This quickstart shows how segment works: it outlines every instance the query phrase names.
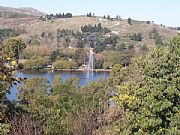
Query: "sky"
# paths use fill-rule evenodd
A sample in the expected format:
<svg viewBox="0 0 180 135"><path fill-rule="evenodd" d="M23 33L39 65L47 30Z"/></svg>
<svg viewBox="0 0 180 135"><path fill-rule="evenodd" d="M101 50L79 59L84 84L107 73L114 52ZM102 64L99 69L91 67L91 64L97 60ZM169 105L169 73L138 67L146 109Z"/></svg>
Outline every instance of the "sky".
<svg viewBox="0 0 180 135"><path fill-rule="evenodd" d="M162 24L168 26L179 26L180 28L180 0L0 0L0 6L13 7L32 7L49 14L52 13L66 13L68 12L73 14L74 15L85 15L90 12L94 13L98 16L109 15L112 17L116 17L118 15L125 19L130 18L138 20L149 21L153 21L158 24Z"/></svg>

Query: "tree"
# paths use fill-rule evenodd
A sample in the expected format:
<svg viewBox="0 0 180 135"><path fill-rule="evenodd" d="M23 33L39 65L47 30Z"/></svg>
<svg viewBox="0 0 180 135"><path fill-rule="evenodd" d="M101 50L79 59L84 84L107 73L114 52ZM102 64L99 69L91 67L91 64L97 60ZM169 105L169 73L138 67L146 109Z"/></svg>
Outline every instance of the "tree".
<svg viewBox="0 0 180 135"><path fill-rule="evenodd" d="M150 24L150 21L146 21L146 24Z"/></svg>
<svg viewBox="0 0 180 135"><path fill-rule="evenodd" d="M8 134L9 130L9 126L10 126L8 122L8 110L6 94L9 93L9 89L14 82L15 84L18 80L15 78L14 74L15 76L16 65L16 61L15 61L13 56L8 53L10 52L6 52L5 47L4 48L0 48L0 134L4 135Z"/></svg>
<svg viewBox="0 0 180 135"><path fill-rule="evenodd" d="M55 75L53 81L52 86L53 88L58 87L58 86L63 84L62 79L60 76L61 75Z"/></svg>
<svg viewBox="0 0 180 135"><path fill-rule="evenodd" d="M7 47L8 47L10 52L13 53L13 57L16 57L14 58L19 59L19 54L25 47L26 49L26 46L24 42L20 39L9 39L7 42Z"/></svg>
<svg viewBox="0 0 180 135"><path fill-rule="evenodd" d="M118 21L122 20L121 17L122 16L117 15L116 18L117 22Z"/></svg>
<svg viewBox="0 0 180 135"><path fill-rule="evenodd" d="M163 45L163 41L161 36L160 36L158 32L157 32L155 33L154 34L154 41L156 45Z"/></svg>
<svg viewBox="0 0 180 135"><path fill-rule="evenodd" d="M45 37L45 34L47 33L43 32L41 33L41 37Z"/></svg>
<svg viewBox="0 0 180 135"><path fill-rule="evenodd" d="M49 58L50 57L45 56L47 57L37 57L35 56L33 57L29 60L28 60L23 63L24 65L24 69L40 69L44 67L45 66L47 66Z"/></svg>
<svg viewBox="0 0 180 135"><path fill-rule="evenodd" d="M139 134L137 135L145 134L150 135L171 134L176 135L174 134L179 134L180 130L179 126L180 112L179 113L180 107L180 91L179 83L180 69L178 68L180 59L180 35L171 41L171 45L167 48L156 48L149 54L144 58L141 59L136 62L137 64L139 75L142 77L133 82L125 83L119 86L117 93L118 93L116 99L124 111L124 125L121 130L123 134Z"/></svg>
<svg viewBox="0 0 180 135"><path fill-rule="evenodd" d="M78 67L77 63L73 61L72 61L58 60L52 63L52 64L55 70L56 68L57 70L60 69L77 69Z"/></svg>
<svg viewBox="0 0 180 135"><path fill-rule="evenodd" d="M142 41L142 33L137 33L139 34L133 34L135 35L131 36L131 39L135 41Z"/></svg>
<svg viewBox="0 0 180 135"><path fill-rule="evenodd" d="M132 25L132 21L131 18L127 18L129 19L127 21L129 25Z"/></svg>
<svg viewBox="0 0 180 135"><path fill-rule="evenodd" d="M123 66L119 64L115 64L112 69L110 73L110 81L112 85L116 85L120 84L127 79L126 78L126 77L128 73L128 70L127 69L123 69L122 67Z"/></svg>
<svg viewBox="0 0 180 135"><path fill-rule="evenodd" d="M84 64L85 61L87 61L88 57L85 51L86 50L79 49L77 50L76 50L73 57L75 61L78 65L78 66L82 66L80 65Z"/></svg>
<svg viewBox="0 0 180 135"><path fill-rule="evenodd" d="M111 19L110 15L108 15L107 18L109 21Z"/></svg>
<svg viewBox="0 0 180 135"><path fill-rule="evenodd" d="M91 13L87 13L87 17L92 17L92 13L90 12Z"/></svg>

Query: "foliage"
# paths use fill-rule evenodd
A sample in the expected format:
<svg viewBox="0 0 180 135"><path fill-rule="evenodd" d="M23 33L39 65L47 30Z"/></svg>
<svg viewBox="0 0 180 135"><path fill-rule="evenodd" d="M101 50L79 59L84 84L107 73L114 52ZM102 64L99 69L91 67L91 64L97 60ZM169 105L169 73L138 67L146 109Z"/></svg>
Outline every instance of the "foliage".
<svg viewBox="0 0 180 135"><path fill-rule="evenodd" d="M58 29L57 32L57 39L58 43L62 43L64 47L69 47L69 43L70 43L73 36L75 36L74 33L74 31L66 29Z"/></svg>
<svg viewBox="0 0 180 135"><path fill-rule="evenodd" d="M76 62L72 61L56 60L58 61L56 61L52 64L55 70L56 69L77 69L78 66L77 66Z"/></svg>
<svg viewBox="0 0 180 135"><path fill-rule="evenodd" d="M112 63L112 66L116 64L120 64L124 66L126 66L130 64L131 62L130 60L133 55L133 49L131 50L127 49L129 50L124 50L123 52L113 51L103 51L102 53L105 58L104 57L104 62L107 62Z"/></svg>
<svg viewBox="0 0 180 135"><path fill-rule="evenodd" d="M40 43L39 39L35 36L36 37L32 37L32 38L29 42L30 45L40 45Z"/></svg>
<svg viewBox="0 0 180 135"><path fill-rule="evenodd" d="M141 75L141 79L118 86L117 91L116 101L117 101L124 111L124 123L121 128L122 134L139 134L137 135L145 134L149 135L172 134L178 134L180 131L179 127L180 127L178 122L180 118L179 111L180 107L179 96L179 81L180 72L179 68L180 41L180 37L176 37L171 41L171 45L167 48L157 48L145 57L141 59L136 62L138 67L139 74Z"/></svg>
<svg viewBox="0 0 180 135"><path fill-rule="evenodd" d="M22 51L21 56L22 60L24 58L25 59L29 59L33 57L34 56L44 57L45 56L50 56L51 52L52 52L52 48L50 47L48 46L50 45L39 45L37 46L29 45Z"/></svg>
<svg viewBox="0 0 180 135"><path fill-rule="evenodd" d="M30 121L35 119L32 126L37 124L42 126L42 131L40 127L40 131L48 135L55 135L64 134L62 135L74 134L93 133L95 132L97 128L100 129L105 125L109 124L111 120L111 123L115 118L119 118L119 115L115 114L109 115L108 109L108 99L109 99L107 87L107 80L100 80L95 83L90 83L86 86L79 90L79 78L70 78L66 79L63 84L60 76L55 76L52 85L49 85L45 79L36 78L28 79L25 83L18 87L17 100L19 104L24 110L28 112L29 119ZM16 125L23 125L27 123L20 122ZM22 126L20 127L19 131L24 127ZM31 125L28 127L31 128Z"/></svg>
<svg viewBox="0 0 180 135"><path fill-rule="evenodd" d="M104 42L98 41L97 40L95 47L94 48L94 52L96 53L103 52L101 51L105 50L106 44L102 43Z"/></svg>
<svg viewBox="0 0 180 135"><path fill-rule="evenodd" d="M89 24L90 25L86 25L81 27L81 31L84 33L88 32L91 33L97 32L100 33L107 33L111 32L109 29L101 26L101 24L100 22L97 26L95 25L93 26Z"/></svg>
<svg viewBox="0 0 180 135"><path fill-rule="evenodd" d="M63 13L61 14L60 12L59 14L57 13L56 15L52 14L48 15L45 16L47 20L49 20L59 18L72 18L72 13L65 13L67 14ZM42 20L44 19L42 18L41 18Z"/></svg>
<svg viewBox="0 0 180 135"><path fill-rule="evenodd" d="M85 63L86 60L87 62L88 58L88 57L85 51L86 50L79 49L77 50L76 50L73 56L74 60L78 65L79 66L80 66Z"/></svg>
<svg viewBox="0 0 180 135"><path fill-rule="evenodd" d="M90 12L91 13L87 13L87 17L92 17L92 13Z"/></svg>
<svg viewBox="0 0 180 135"><path fill-rule="evenodd" d="M105 62L103 65L104 70L105 69L109 69L112 68L112 63L110 62Z"/></svg>
<svg viewBox="0 0 180 135"><path fill-rule="evenodd" d="M161 36L160 36L158 32L155 33L153 39L154 37L154 41L156 45L163 45L163 41Z"/></svg>
<svg viewBox="0 0 180 135"><path fill-rule="evenodd" d="M8 38L13 37L14 37L18 36L26 31L19 29L14 29L6 28L2 29L1 27L0 32L0 41L2 41Z"/></svg>
<svg viewBox="0 0 180 135"><path fill-rule="evenodd" d="M132 35L134 36L130 36L131 40L138 41L142 41L142 34L140 33L136 34Z"/></svg>
<svg viewBox="0 0 180 135"><path fill-rule="evenodd" d="M66 57L66 56L62 50L54 50L56 51L52 51L50 57L50 61L53 62L57 59L61 59Z"/></svg>
<svg viewBox="0 0 180 135"><path fill-rule="evenodd" d="M115 64L112 68L111 72L110 73L110 77L109 82L110 80L111 85L119 85L123 82L127 80L128 70L128 69L123 68L122 65L118 64Z"/></svg>
<svg viewBox="0 0 180 135"><path fill-rule="evenodd" d="M16 57L14 58L19 59L19 56L23 49L27 48L26 47L25 43L20 39L12 39L14 38L10 39L7 41L6 49L7 47L11 54L12 52L13 56L14 57Z"/></svg>
<svg viewBox="0 0 180 135"><path fill-rule="evenodd" d="M59 76L61 75L55 75L52 83L52 87L54 88L58 87L58 86L63 84L62 81L61 77Z"/></svg>
<svg viewBox="0 0 180 135"><path fill-rule="evenodd" d="M49 59L49 57L45 56L47 57L37 57L35 56L33 57L29 60L28 60L23 63L24 67L24 69L40 69L46 66L47 66Z"/></svg>
<svg viewBox="0 0 180 135"><path fill-rule="evenodd" d="M8 109L7 102L6 94L10 91L9 90L10 86L18 80L14 77L14 76L16 68L16 61L14 59L13 55L10 55L6 50L2 50L2 48L0 48L0 134L6 135L9 131L8 118L7 113L6 113Z"/></svg>
<svg viewBox="0 0 180 135"><path fill-rule="evenodd" d="M17 99L20 105L27 111L31 114L30 117L39 121L37 122L43 127L43 131L48 135L69 134L70 130L70 127L68 126L70 121L67 119L71 118L71 114L72 115L77 103L80 104L80 99L79 95L76 90L75 87L66 81L68 85L60 83L60 78L56 77L51 88L46 79L38 78L29 79L22 85L18 87L18 92ZM72 84L77 84L75 83L71 80Z"/></svg>

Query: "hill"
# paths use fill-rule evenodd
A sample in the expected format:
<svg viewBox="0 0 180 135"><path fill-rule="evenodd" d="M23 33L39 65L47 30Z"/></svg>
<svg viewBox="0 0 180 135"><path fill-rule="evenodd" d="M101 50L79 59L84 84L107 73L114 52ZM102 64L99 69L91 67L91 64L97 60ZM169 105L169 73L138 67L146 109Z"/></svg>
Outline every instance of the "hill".
<svg viewBox="0 0 180 135"><path fill-rule="evenodd" d="M27 7L16 8L8 7L4 7L0 6L0 17L5 18L23 18L37 16L42 16L46 14L35 9Z"/></svg>
<svg viewBox="0 0 180 135"><path fill-rule="evenodd" d="M83 16L77 16L70 18L66 18L56 19L49 21L42 21L37 18L30 17L28 18L11 18L7 19L1 18L0 20L0 24L2 27L9 28L19 28L24 29L27 33L21 36L23 36L28 37L36 35L40 36L42 32L48 33L52 33L55 38L57 37L57 30L60 29L67 29L75 31L81 31L81 26L88 25L90 24L93 25L100 23L101 23L103 27L106 27L112 30L111 34L113 34L117 36L124 42L130 44L134 44L141 45L146 44L150 46L154 46L154 39L150 38L150 34L154 31L158 31L158 33L162 38L164 41L168 41L178 33L176 30L168 29L170 28L160 25L158 25L152 22L149 23L151 24L147 24L146 21L142 21L132 20L132 25L128 24L126 19L119 21L112 21L104 19L101 18L103 17L91 17L91 18ZM138 42L130 39L129 37L133 35L134 34L139 34L137 33L141 33L143 38L142 37L142 41Z"/></svg>
<svg viewBox="0 0 180 135"><path fill-rule="evenodd" d="M22 18L17 17L15 18L0 18L0 23L1 29L13 29L8 31L2 39L6 39L6 35L13 35L21 38L26 42L27 47L23 53L21 58L29 59L35 55L41 57L55 55L60 55L59 52L55 52L53 51L61 49L62 56L65 57L65 60L70 60L75 57L75 60L77 60L78 66L82 65L84 61L86 61L87 57L84 53L88 54L87 48L88 50L89 47L94 48L94 52L96 53L95 59L97 60L97 68L98 67L102 67L103 62L109 62L110 66L116 63L121 63L124 65L129 64L131 57L136 56L143 55L147 53L150 49L158 45L165 46L169 44L170 39L171 39L178 34L177 30L170 29L170 28L163 25L159 25L149 21L142 21L131 19L121 19L117 20L116 18L106 19L102 17L96 16L91 17L83 16L75 16L68 18L55 18L49 19L44 16L44 18L36 16L33 16L36 10L29 16ZM21 8L17 10L34 11L31 9ZM80 52L75 52L79 49L80 50L87 50ZM102 62L100 66L98 64L98 63ZM115 55L115 58L111 57ZM80 54L83 56L78 56Z"/></svg>

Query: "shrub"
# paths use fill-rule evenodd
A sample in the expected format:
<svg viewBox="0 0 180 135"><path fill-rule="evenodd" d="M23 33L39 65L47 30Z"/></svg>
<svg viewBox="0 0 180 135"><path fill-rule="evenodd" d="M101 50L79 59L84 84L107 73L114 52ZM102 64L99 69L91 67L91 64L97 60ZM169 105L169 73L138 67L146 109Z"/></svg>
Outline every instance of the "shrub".
<svg viewBox="0 0 180 135"><path fill-rule="evenodd" d="M56 61L52 64L55 70L56 69L77 69L78 67L76 62L72 61L58 60Z"/></svg>

